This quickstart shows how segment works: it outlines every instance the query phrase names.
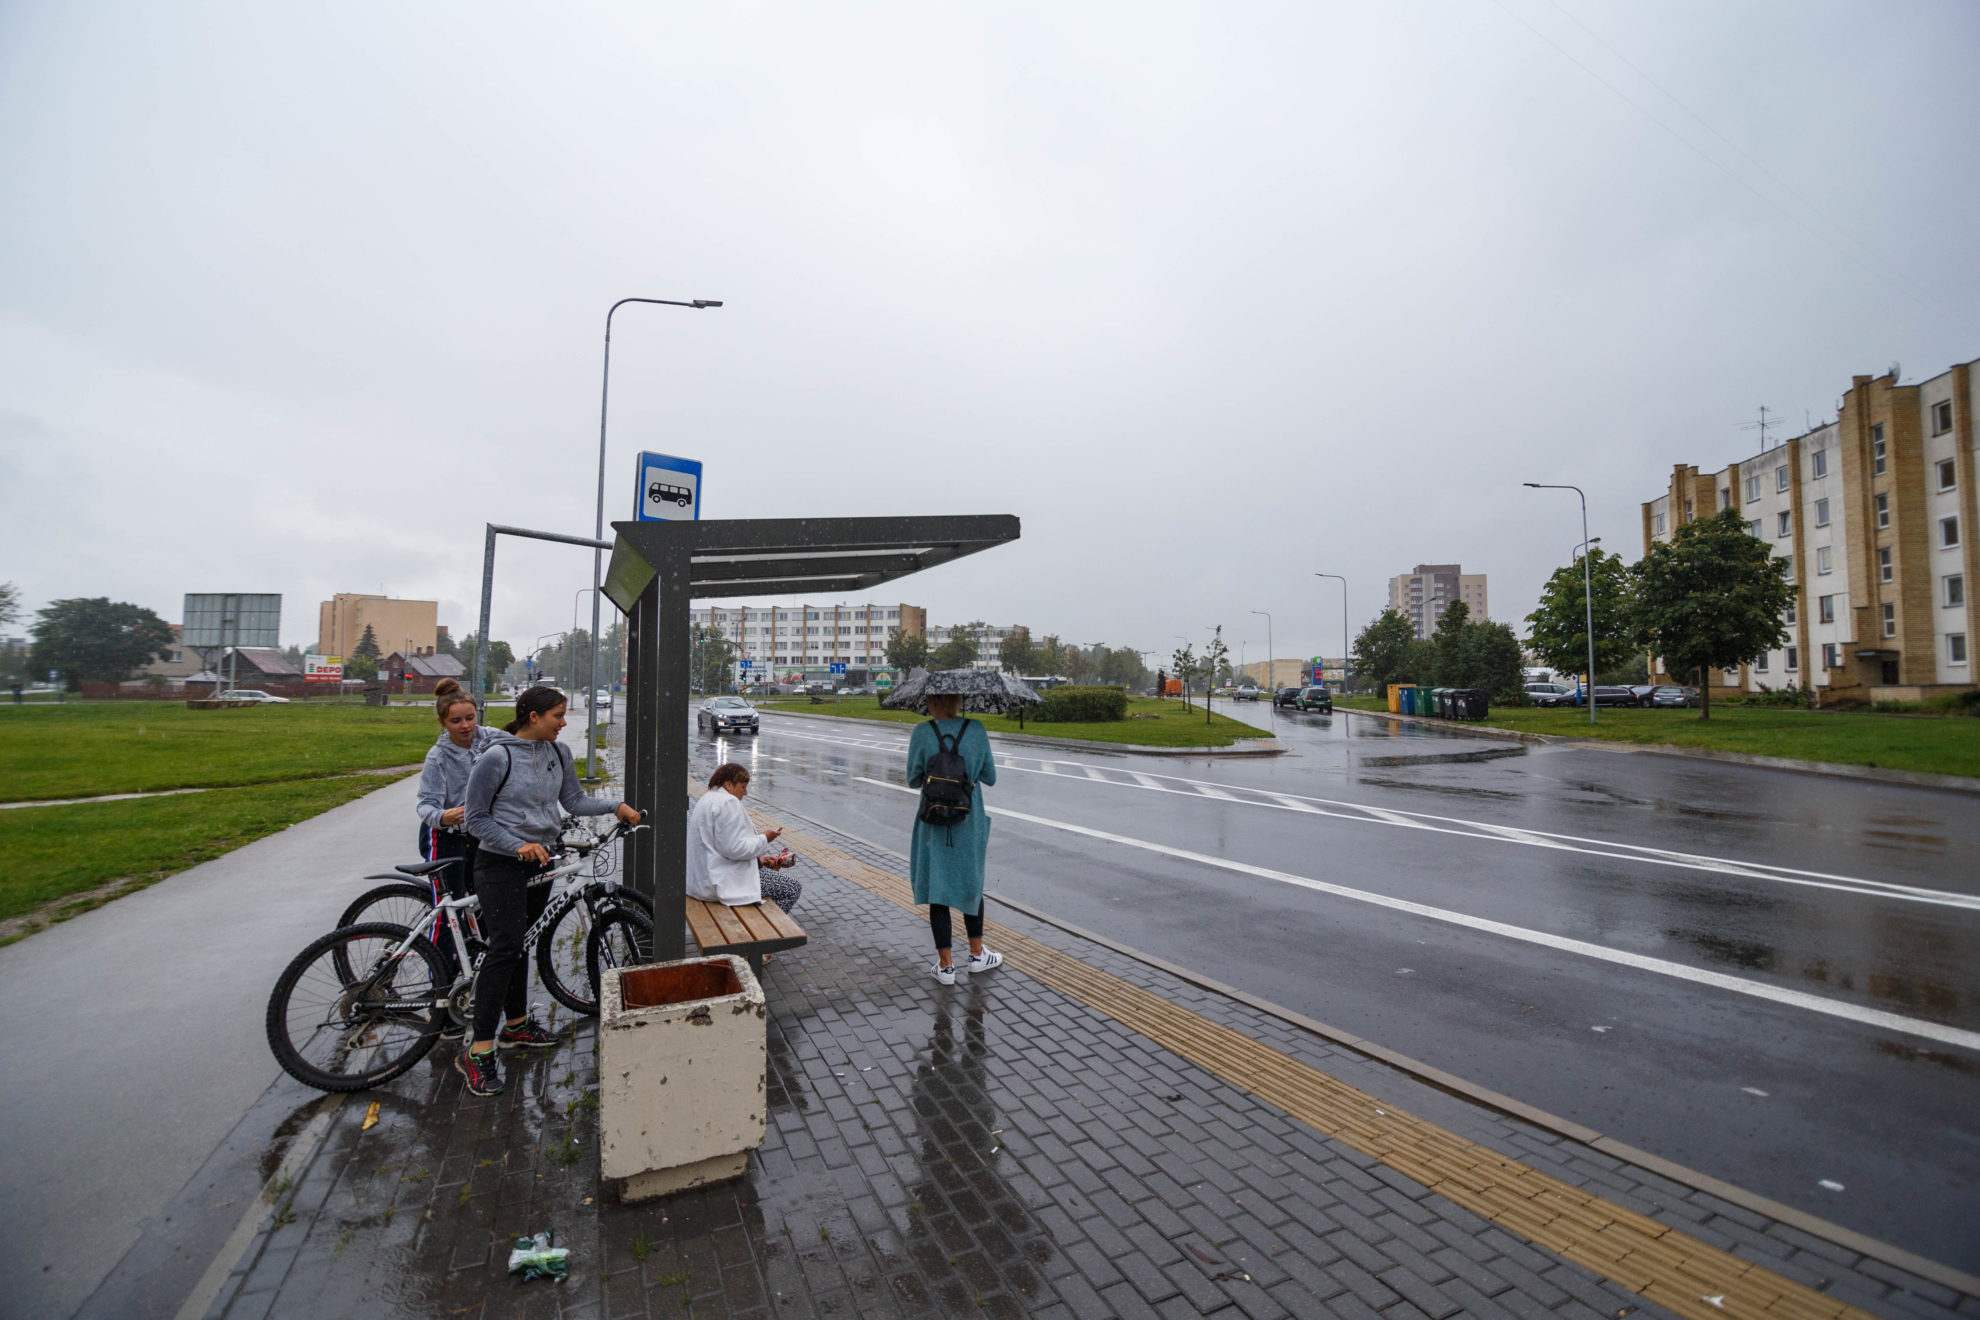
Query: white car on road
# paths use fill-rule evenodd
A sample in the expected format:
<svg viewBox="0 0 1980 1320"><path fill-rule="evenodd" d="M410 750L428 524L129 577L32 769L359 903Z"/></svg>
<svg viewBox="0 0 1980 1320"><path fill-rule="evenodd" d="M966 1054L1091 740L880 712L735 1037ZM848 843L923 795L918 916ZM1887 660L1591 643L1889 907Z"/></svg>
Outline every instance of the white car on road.
<svg viewBox="0 0 1980 1320"><path fill-rule="evenodd" d="M273 704L290 704L290 699L259 690L249 689L241 689L221 691L215 699Z"/></svg>

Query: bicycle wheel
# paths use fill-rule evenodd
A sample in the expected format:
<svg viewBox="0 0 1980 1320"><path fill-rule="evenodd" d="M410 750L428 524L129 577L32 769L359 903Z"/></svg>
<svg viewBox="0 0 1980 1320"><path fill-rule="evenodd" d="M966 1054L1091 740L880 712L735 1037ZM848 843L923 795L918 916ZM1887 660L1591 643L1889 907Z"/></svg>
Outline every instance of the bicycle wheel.
<svg viewBox="0 0 1980 1320"><path fill-rule="evenodd" d="M573 901L538 941L535 955L540 979L556 1000L581 1015L597 1015L596 980L589 972L588 952L591 933L600 914L614 904L635 910L650 920L651 903L642 892L621 887L609 901L593 896L588 886L573 894Z"/></svg>
<svg viewBox="0 0 1980 1320"><path fill-rule="evenodd" d="M441 1029L450 979L437 949L420 937L395 954L408 935L407 928L379 921L334 930L316 940L295 957L278 979L268 1005L265 1027L272 1052L285 1071L306 1084L325 1091L354 1091L377 1085L405 1073L432 1049ZM340 962L359 972L347 978L336 970Z"/></svg>
<svg viewBox="0 0 1980 1320"><path fill-rule="evenodd" d="M336 924L338 929L366 923L382 922L411 929L420 929L423 936L435 946L450 970L454 963L444 932L444 923L435 924L436 914L431 889L423 883L407 880L382 884L362 894L347 907ZM335 955L337 972L346 982L354 978L354 973L341 948Z"/></svg>
<svg viewBox="0 0 1980 1320"><path fill-rule="evenodd" d="M643 912L633 907L612 906L602 910L590 933L587 946L587 968L590 992L595 1003L598 997L601 974L605 969L631 966L651 961L653 923Z"/></svg>

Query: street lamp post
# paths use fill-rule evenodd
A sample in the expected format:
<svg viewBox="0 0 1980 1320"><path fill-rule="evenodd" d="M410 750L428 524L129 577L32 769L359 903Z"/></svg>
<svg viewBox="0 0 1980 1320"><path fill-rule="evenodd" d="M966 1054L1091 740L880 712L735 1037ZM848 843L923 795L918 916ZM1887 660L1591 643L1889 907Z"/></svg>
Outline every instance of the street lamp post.
<svg viewBox="0 0 1980 1320"><path fill-rule="evenodd" d="M1596 724L1596 703L1594 695L1595 658L1594 654L1592 608L1592 568L1589 555L1583 552L1585 620L1587 648L1587 675L1584 687L1584 695L1591 725ZM1565 484L1552 484L1525 482L1526 487L1540 489L1572 489L1580 500L1584 548L1588 545L1585 493L1577 486Z"/></svg>
<svg viewBox="0 0 1980 1320"><path fill-rule="evenodd" d="M1346 686L1348 669L1351 657L1351 638L1349 630L1348 589L1347 579L1343 575L1327 573L1314 573L1318 577L1335 579L1342 582L1343 595L1342 599L1343 617L1343 666L1342 695L1346 696ZM1347 721L1344 725L1344 733L1346 737L1352 737L1352 723ZM1324 675L1321 684L1324 688ZM1324 668L1324 654L1322 658Z"/></svg>
<svg viewBox="0 0 1980 1320"><path fill-rule="evenodd" d="M543 648L543 638L559 636L553 632L541 635L536 640L530 652L530 661L537 662ZM540 670L540 661L536 667Z"/></svg>
<svg viewBox="0 0 1980 1320"><path fill-rule="evenodd" d="M611 331L613 316L620 307L630 302L702 309L723 306L720 300L697 299L685 301L642 298L624 298L613 304L608 313L605 326L596 514L594 540L603 541L603 504L605 484ZM586 694L587 714L587 770L596 778L596 734L597 648L594 643L591 654L590 683ZM600 626L602 574L602 548L594 548L594 565L592 633L595 638Z"/></svg>
<svg viewBox="0 0 1980 1320"><path fill-rule="evenodd" d="M1276 712L1276 677L1274 661L1275 655L1273 640L1273 622L1271 612L1251 609L1250 613L1262 615L1268 619L1267 682L1265 686L1274 699L1271 706L1272 711ZM1268 715L1268 720L1276 716Z"/></svg>

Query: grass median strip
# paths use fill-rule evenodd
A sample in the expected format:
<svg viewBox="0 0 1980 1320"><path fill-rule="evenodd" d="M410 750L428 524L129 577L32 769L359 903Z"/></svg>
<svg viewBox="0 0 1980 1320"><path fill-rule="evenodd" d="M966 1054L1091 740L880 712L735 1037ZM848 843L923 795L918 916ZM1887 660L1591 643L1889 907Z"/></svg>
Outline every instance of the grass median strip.
<svg viewBox="0 0 1980 1320"><path fill-rule="evenodd" d="M1710 720L1702 720L1695 709L1602 707L1593 726L1582 708L1494 707L1486 721L1468 726L1651 746L1658 745L1939 774L1980 776L1980 719L1953 717L1909 717L1865 713L1741 707L1715 704ZM1341 703L1355 709L1387 711L1375 698L1347 698Z"/></svg>
<svg viewBox="0 0 1980 1320"><path fill-rule="evenodd" d="M435 740L438 728L430 707L392 708L297 703L222 710L188 710L183 702L122 701L12 707L0 703L0 782L9 801L76 798L193 787L226 787L300 780L418 763Z"/></svg>
<svg viewBox="0 0 1980 1320"><path fill-rule="evenodd" d="M0 933L0 942L7 942L51 920L61 920L377 790L403 775L352 774L328 778L212 790L190 799L175 797L30 808L0 813L0 855L8 859L0 875L0 921L12 925L31 914L41 919Z"/></svg>
<svg viewBox="0 0 1980 1320"><path fill-rule="evenodd" d="M1028 718L1021 727L1016 716L970 715L991 732L1159 747L1225 747L1243 739L1270 738L1270 731L1221 715L1212 715L1207 723L1202 707L1185 708L1179 700L1131 697L1126 720L1103 723L1044 723ZM910 725L924 722L928 717L912 711L883 709L875 697L828 699L816 706L807 699L754 701L761 710L819 714Z"/></svg>
<svg viewBox="0 0 1980 1320"><path fill-rule="evenodd" d="M1151 1041L1398 1172L1464 1208L1690 1320L1720 1320L1727 1316L1773 1317L1784 1320L1868 1320L1868 1313L1432 1124L1238 1032L993 920L985 932L1014 968L1136 1031ZM823 869L916 912L906 879L851 856L822 838L786 829L783 840ZM751 811L760 826L780 824L769 812Z"/></svg>

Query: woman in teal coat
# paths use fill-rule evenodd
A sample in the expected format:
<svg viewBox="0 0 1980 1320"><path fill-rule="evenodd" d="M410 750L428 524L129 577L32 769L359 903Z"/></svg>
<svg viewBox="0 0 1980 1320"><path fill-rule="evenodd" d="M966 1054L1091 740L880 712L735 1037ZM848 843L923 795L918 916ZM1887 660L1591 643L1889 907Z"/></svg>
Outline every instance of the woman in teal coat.
<svg viewBox="0 0 1980 1320"><path fill-rule="evenodd" d="M926 777L928 763L940 748L937 733L953 742L966 763L973 791L970 814L957 826L931 826L916 817L909 856L914 903L926 904L939 962L931 969L938 983L954 985L956 972L952 957L951 907L962 912L971 956L967 965L972 973L992 970L1002 963L1002 956L983 944L983 895L990 822L983 807L982 785L996 783L996 768L988 737L981 724L960 718L961 695L932 693L926 699L931 720L914 728L908 751L907 786L920 790Z"/></svg>

